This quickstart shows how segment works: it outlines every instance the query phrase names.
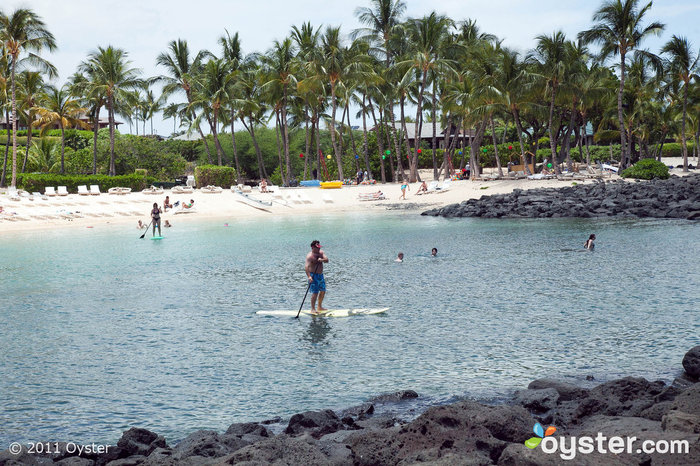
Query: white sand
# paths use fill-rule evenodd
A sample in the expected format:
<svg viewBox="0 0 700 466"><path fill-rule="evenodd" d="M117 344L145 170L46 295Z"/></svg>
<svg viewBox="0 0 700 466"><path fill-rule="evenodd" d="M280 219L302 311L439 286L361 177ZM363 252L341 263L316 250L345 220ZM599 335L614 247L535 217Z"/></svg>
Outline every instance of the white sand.
<svg viewBox="0 0 700 466"><path fill-rule="evenodd" d="M389 209L404 209L414 215L422 211L492 194L510 193L515 189L528 189L571 186L572 180L524 180L468 181L452 181L450 190L423 195L416 195L420 183L411 183L405 200L400 199L400 184L344 186L340 189L300 188L278 188L276 193L259 193L254 187L250 194L253 198L266 201L275 200L272 206L263 211L240 202L241 196L225 188L222 193L212 194L197 190L192 194L173 194L169 189L158 195L149 195L138 193L119 195L102 194L86 196L75 194L30 200L23 198L19 201L10 200L7 195L0 195L0 204L5 210L0 216L0 232L63 228L96 228L109 224L120 224L135 230L138 219L149 224L152 205L155 201L162 207L166 195L170 196L171 203L195 200L195 209L190 213L176 214L174 210L168 210L162 217L163 221L167 219L175 228L180 223L216 219L229 222L242 217L263 217L297 215L310 215L322 212L332 212L336 213L361 211L381 213ZM359 193L372 193L380 190L386 195L386 200L359 201ZM421 177L429 183L432 178L432 170L421 171ZM588 179L574 181L578 184L588 184L596 182ZM663 159L669 164L677 165L676 159ZM682 174L678 168L671 173ZM614 174L611 179L619 179Z"/></svg>

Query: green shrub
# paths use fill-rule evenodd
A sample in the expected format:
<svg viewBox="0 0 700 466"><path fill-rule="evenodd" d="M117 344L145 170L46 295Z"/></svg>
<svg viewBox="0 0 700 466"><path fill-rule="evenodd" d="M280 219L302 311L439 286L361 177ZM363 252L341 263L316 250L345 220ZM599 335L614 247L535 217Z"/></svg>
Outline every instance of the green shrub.
<svg viewBox="0 0 700 466"><path fill-rule="evenodd" d="M235 169L232 167L219 166L213 165L202 165L195 168L195 178L197 187L202 187L212 185L227 188L236 184L236 180L237 178Z"/></svg>
<svg viewBox="0 0 700 466"><path fill-rule="evenodd" d="M135 191L139 191L145 188L150 184L156 181L154 177L147 178L142 174L135 174L128 175L123 175L110 177L106 175L68 175L46 174L17 174L17 184L18 188L31 192L44 192L46 186L66 186L69 192L77 192L77 186L82 185L99 185L101 191L104 192L113 187L129 187Z"/></svg>
<svg viewBox="0 0 700 466"><path fill-rule="evenodd" d="M655 178L662 179L669 179L669 171L667 166L661 162L651 159L643 159L632 166L622 171L621 176L624 178L629 178L650 180Z"/></svg>

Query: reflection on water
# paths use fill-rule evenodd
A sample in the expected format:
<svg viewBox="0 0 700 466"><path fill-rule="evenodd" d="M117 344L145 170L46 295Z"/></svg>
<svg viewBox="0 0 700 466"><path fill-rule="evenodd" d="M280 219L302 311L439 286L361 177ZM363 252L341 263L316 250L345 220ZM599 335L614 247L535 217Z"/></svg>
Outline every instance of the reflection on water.
<svg viewBox="0 0 700 466"><path fill-rule="evenodd" d="M680 221L540 220L485 220L429 218L392 214L383 218L354 214L349 216L259 220L197 225L182 225L168 231L164 241L140 241L122 228L3 234L0 252L0 445L39 439L114 443L128 426L140 426L162 434L172 443L198 428L224 429L230 424L321 408L340 408L357 404L376 394L409 388L440 401L463 395L491 399L542 376L604 379L621 375L673 379L686 350L697 344L700 261L697 224ZM331 261L324 269L328 288L327 307L390 307L384 315L346 318L278 318L257 316L256 310L297 309L308 284L303 268L310 239L320 239ZM581 253L584 240L594 231L597 237L595 253ZM406 253L403 264L393 262L398 250ZM438 257L430 257L431 247L439 248Z"/></svg>
<svg viewBox="0 0 700 466"><path fill-rule="evenodd" d="M328 318L318 317L312 317L303 334L302 339L310 343L314 346L312 347L327 346L331 343L325 340L331 331L331 326L329 325Z"/></svg>

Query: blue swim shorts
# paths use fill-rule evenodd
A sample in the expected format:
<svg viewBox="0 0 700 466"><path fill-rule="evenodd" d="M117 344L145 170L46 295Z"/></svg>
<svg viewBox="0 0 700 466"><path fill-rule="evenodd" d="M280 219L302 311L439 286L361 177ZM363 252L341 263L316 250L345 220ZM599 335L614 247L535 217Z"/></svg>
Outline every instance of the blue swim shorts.
<svg viewBox="0 0 700 466"><path fill-rule="evenodd" d="M323 274L311 273L312 281L310 285L310 290L312 294L317 294L322 291L325 292L326 288L325 280Z"/></svg>

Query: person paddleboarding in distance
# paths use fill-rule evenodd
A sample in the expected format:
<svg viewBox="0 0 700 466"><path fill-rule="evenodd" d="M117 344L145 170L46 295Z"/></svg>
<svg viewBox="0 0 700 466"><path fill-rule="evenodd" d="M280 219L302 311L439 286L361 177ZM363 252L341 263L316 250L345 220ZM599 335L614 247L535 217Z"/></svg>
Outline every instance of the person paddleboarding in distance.
<svg viewBox="0 0 700 466"><path fill-rule="evenodd" d="M596 240L596 236L595 234L591 234L589 237L589 239L585 242L584 247L585 249L593 251L595 246L594 243L595 238Z"/></svg>
<svg viewBox="0 0 700 466"><path fill-rule="evenodd" d="M328 309L321 307L325 296L326 288L323 272L323 264L330 261L321 248L322 246L318 240L311 241L311 250L306 257L305 267L310 289L312 294L311 299L311 314L317 314ZM318 307L316 307L316 302L318 298Z"/></svg>
<svg viewBox="0 0 700 466"><path fill-rule="evenodd" d="M159 235L157 236L162 236L161 231L161 222L160 218L161 210L156 202L155 204L154 202L151 214L153 228L152 231L155 238L155 232L157 226Z"/></svg>

